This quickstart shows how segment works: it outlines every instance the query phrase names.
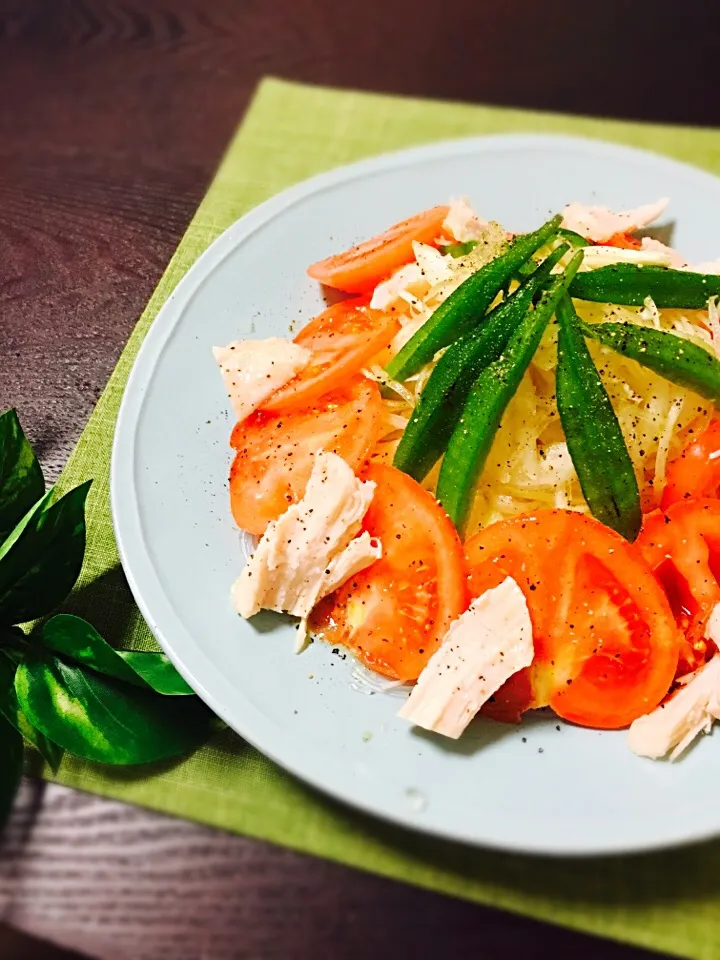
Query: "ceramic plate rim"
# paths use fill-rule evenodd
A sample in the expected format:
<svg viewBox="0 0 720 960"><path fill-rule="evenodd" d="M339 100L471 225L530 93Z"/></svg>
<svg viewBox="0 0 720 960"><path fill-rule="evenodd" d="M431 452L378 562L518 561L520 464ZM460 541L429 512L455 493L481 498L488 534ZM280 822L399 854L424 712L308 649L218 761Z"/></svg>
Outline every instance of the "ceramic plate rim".
<svg viewBox="0 0 720 960"><path fill-rule="evenodd" d="M325 794L363 812L399 826L469 845L531 855L572 856L595 856L645 852L708 839L720 834L720 812L716 827L700 830L689 827L665 831L661 837L650 836L633 841L556 844L519 842L479 830L472 835L448 825L428 824L408 811L402 813L352 793L353 781L341 776L339 784L322 773L308 770L307 764L267 742L268 719L250 703L241 704L241 692L231 687L235 699L231 707L221 692L225 684L222 672L195 644L192 637L175 614L158 579L142 537L137 490L134 483L134 434L142 413L148 380L187 304L201 284L243 240L294 204L316 193L363 176L444 157L501 150L509 146L535 148L564 146L596 154L610 154L664 168L675 177L703 181L708 190L720 192L720 179L703 170L651 151L584 137L522 133L471 137L426 144L371 157L318 174L289 188L256 206L225 230L196 259L159 310L142 342L125 387L113 439L110 475L110 497L113 526L122 565L133 596L154 637L182 675L211 709L245 740L278 765Z"/></svg>

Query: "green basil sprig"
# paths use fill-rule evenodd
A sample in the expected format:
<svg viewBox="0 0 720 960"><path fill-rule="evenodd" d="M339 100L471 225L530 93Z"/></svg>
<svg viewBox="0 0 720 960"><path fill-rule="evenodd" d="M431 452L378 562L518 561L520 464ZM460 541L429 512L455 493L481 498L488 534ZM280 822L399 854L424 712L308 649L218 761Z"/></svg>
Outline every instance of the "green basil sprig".
<svg viewBox="0 0 720 960"><path fill-rule="evenodd" d="M42 472L14 410L0 416L0 827L8 812L21 775L25 743L37 749L54 771L58 768L65 750L89 760L113 764L141 764L184 755L205 741L217 722L163 653L114 650L91 625L77 617L60 613L28 631L17 625L47 617L70 593L82 568L85 546L85 504L90 485L89 481L57 498L52 490L46 492Z"/></svg>
<svg viewBox="0 0 720 960"><path fill-rule="evenodd" d="M53 504L53 490L48 491L28 512L0 547L0 625L9 625L36 619L49 613L67 596L76 581L82 566L85 547L84 506L90 486L89 482L70 491Z"/></svg>
<svg viewBox="0 0 720 960"><path fill-rule="evenodd" d="M15 678L15 690L23 712L37 729L70 752L98 762L121 765L146 763L180 755L200 745L209 734L211 715L196 697L187 702L162 696L89 670L44 651L38 651L19 665Z"/></svg>
<svg viewBox="0 0 720 960"><path fill-rule="evenodd" d="M43 495L45 487L42 470L30 444L23 433L16 411L10 409L0 416L0 543L3 541L23 516L37 501Z"/></svg>
<svg viewBox="0 0 720 960"><path fill-rule="evenodd" d="M579 322L571 300L565 296L558 305L557 314L559 326L556 380L557 405L568 448L587 504L595 517L631 541L637 537L642 521L640 493L632 462L619 424L606 389L596 369L579 328Z"/></svg>
<svg viewBox="0 0 720 960"><path fill-rule="evenodd" d="M169 659L162 653L116 650L89 624L80 618L69 614L59 614L52 618L41 627L41 639L44 647L71 660L108 676L145 689L150 689L165 696L192 695L193 691L176 670Z"/></svg>
<svg viewBox="0 0 720 960"><path fill-rule="evenodd" d="M22 710L18 701L14 685L17 665L7 654L0 653L0 713L15 729L23 738L39 752L55 773L58 769L64 752L63 748L49 739L39 730L34 727Z"/></svg>

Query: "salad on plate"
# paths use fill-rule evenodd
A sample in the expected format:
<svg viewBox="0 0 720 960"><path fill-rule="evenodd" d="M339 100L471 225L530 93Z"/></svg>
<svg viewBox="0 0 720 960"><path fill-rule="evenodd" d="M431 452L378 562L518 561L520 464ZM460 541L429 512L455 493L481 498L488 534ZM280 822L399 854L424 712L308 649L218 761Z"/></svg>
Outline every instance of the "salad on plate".
<svg viewBox="0 0 720 960"><path fill-rule="evenodd" d="M264 608L298 616L298 651L315 636L348 651L378 679L374 688L407 690L400 717L445 737L458 738L477 715L515 724L530 709L549 708L569 723L597 729L628 729L628 746L642 757L675 759L720 716L720 413L720 262L693 265L665 242L668 233L652 227L668 207L665 199L622 212L574 202L531 233L513 234L498 223L484 221L464 199L427 210L344 252L309 266L308 274L338 296L292 339L239 340L214 349L235 419L229 501L237 526L257 538L253 553L231 590L234 607L246 619Z"/></svg>

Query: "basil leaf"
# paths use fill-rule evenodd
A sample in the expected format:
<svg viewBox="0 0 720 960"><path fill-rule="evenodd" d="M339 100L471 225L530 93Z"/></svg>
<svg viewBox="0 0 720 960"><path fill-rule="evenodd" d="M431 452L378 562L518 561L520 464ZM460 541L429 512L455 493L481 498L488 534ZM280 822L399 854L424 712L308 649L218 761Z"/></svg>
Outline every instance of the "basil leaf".
<svg viewBox="0 0 720 960"><path fill-rule="evenodd" d="M88 623L79 617L68 614L58 614L43 625L40 635L43 645L53 651L103 674L140 687L149 688L163 695L192 695L194 692L178 673L167 656L163 653L116 650Z"/></svg>
<svg viewBox="0 0 720 960"><path fill-rule="evenodd" d="M81 570L85 546L85 531L84 508L90 483L86 482L68 493L50 506L51 490L25 515L0 549L0 625L14 624L38 618L47 614L65 598L72 588Z"/></svg>
<svg viewBox="0 0 720 960"><path fill-rule="evenodd" d="M195 695L195 692L182 677L165 654L158 652L126 651L117 651L120 655L136 674L140 676L151 689L165 696L180 696Z"/></svg>
<svg viewBox="0 0 720 960"><path fill-rule="evenodd" d="M0 717L0 777L0 830L4 825L10 812L17 789L22 775L24 750L23 740L19 733L2 717Z"/></svg>
<svg viewBox="0 0 720 960"><path fill-rule="evenodd" d="M38 499L42 498L45 488L42 470L30 444L24 434L15 410L8 410L0 416L0 543Z"/></svg>
<svg viewBox="0 0 720 960"><path fill-rule="evenodd" d="M19 666L15 679L15 688L21 708L34 726L71 753L93 761L119 765L141 764L186 754L202 744L210 733L215 718L199 699L183 700L168 698L99 675L51 655L31 657Z"/></svg>
<svg viewBox="0 0 720 960"><path fill-rule="evenodd" d="M13 698L15 707L14 717L1 710L3 715L12 725L29 745L36 749L51 769L53 773L57 772L65 752L61 746L55 743L33 725L17 704L17 698L13 687Z"/></svg>
<svg viewBox="0 0 720 960"><path fill-rule="evenodd" d="M25 741L38 750L54 772L57 771L64 752L62 748L55 744L39 731L33 727L19 706L14 686L14 679L16 671L16 665L6 656L0 653L0 713L22 736Z"/></svg>

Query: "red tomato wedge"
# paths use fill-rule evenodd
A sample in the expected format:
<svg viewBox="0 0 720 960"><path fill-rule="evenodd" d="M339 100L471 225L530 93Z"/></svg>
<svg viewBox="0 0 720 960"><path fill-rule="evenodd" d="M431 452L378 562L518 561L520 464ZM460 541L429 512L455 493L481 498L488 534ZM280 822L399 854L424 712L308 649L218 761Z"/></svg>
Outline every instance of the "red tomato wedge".
<svg viewBox="0 0 720 960"><path fill-rule="evenodd" d="M377 383L358 377L344 390L325 396L313 406L279 415L258 411L234 427L230 444L237 452L230 472L230 493L232 513L239 527L260 536L270 521L275 519L303 495L312 469L314 454L320 450L332 451L342 457L356 470L362 464L376 442L381 428L382 401Z"/></svg>
<svg viewBox="0 0 720 960"><path fill-rule="evenodd" d="M400 328L400 322L388 314L370 309L367 296L342 301L330 307L307 324L295 338L295 343L313 351L313 357L307 368L269 398L263 409L277 411L307 406L326 393L343 387L351 376L359 373L372 357L388 346Z"/></svg>
<svg viewBox="0 0 720 960"><path fill-rule="evenodd" d="M642 248L642 243L641 239L629 233L621 232L615 234L606 240L601 242L601 245L610 246L622 249L634 250L638 250Z"/></svg>
<svg viewBox="0 0 720 960"><path fill-rule="evenodd" d="M466 543L470 591L474 598L509 576L513 577L525 594L533 626L534 660L531 667L512 676L482 712L499 719L517 722L525 709L549 705L562 718L583 726L612 729L622 727L655 708L671 687L677 663L680 637L664 592L635 547L594 519L573 512L558 510L543 510L492 525Z"/></svg>
<svg viewBox="0 0 720 960"><path fill-rule="evenodd" d="M681 648L677 674L682 675L697 669L714 652L714 646L705 637L705 630L709 616L715 604L720 602L720 499L693 499L672 504L665 513L658 510L646 517L636 545L664 588L677 622L686 637Z"/></svg>
<svg viewBox="0 0 720 960"><path fill-rule="evenodd" d="M314 616L314 625L329 642L347 646L371 669L394 679L415 680L442 639L450 624L467 607L466 574L461 542L450 520L432 495L407 475L390 466L371 462L361 476L376 483L375 494L362 527L382 542L382 557L349 581L319 605Z"/></svg>
<svg viewBox="0 0 720 960"><path fill-rule="evenodd" d="M715 420L701 434L689 443L682 453L668 464L666 475L666 482L661 501L661 507L664 511L675 502L695 497L716 497L720 491L720 420Z"/></svg>
<svg viewBox="0 0 720 960"><path fill-rule="evenodd" d="M367 240L343 252L313 264L307 270L308 275L327 286L351 293L363 293L371 290L395 270L413 260L412 241L432 244L442 231L442 225L449 211L448 206L436 206L389 227L383 234Z"/></svg>

